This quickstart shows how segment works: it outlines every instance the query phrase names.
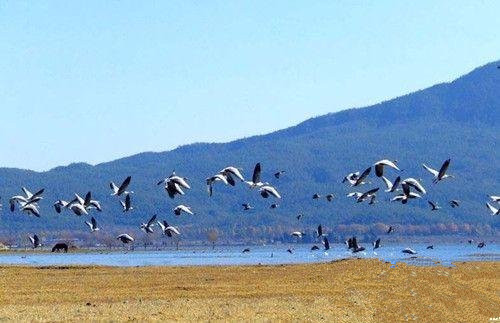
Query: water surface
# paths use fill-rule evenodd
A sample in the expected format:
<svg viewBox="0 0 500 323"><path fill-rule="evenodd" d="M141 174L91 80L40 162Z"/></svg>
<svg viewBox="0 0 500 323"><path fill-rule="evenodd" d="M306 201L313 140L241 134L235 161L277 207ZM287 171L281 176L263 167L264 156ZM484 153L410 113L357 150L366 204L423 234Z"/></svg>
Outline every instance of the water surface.
<svg viewBox="0 0 500 323"><path fill-rule="evenodd" d="M0 264L41 266L56 265L92 265L115 266L191 266L214 265L269 265L326 262L343 259L356 258L376 258L393 263L404 262L416 265L430 266L438 264L449 266L454 262L471 261L500 261L500 244L490 244L481 249L469 244L454 244L434 245L434 249L426 249L427 245L421 244L390 244L373 251L369 245L366 251L354 254L346 249L345 245L333 244L331 249L327 251L322 250L310 251L311 244L284 245L248 246L229 246L225 247L217 246L213 249L209 247L184 247L179 250L146 251L142 250L128 251L97 251L70 253L10 252L0 254ZM404 254L400 251L407 247L412 247L418 254L414 256ZM241 253L244 248L249 248L251 252ZM293 253L286 252L288 248L293 248Z"/></svg>

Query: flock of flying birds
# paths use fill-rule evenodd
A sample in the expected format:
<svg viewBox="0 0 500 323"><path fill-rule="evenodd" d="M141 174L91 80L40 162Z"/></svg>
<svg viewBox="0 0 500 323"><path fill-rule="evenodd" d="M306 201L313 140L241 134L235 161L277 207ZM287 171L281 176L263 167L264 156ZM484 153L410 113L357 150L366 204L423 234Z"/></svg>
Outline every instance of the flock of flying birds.
<svg viewBox="0 0 500 323"><path fill-rule="evenodd" d="M412 200L421 198L427 192L420 180L411 177L403 179L398 175L393 182L384 175L384 169L390 168L396 171L401 171L396 162L384 158L361 172L353 172L344 177L342 182L353 188L358 189L369 183L368 179L373 169L377 178L380 178L386 187L385 192L395 194L390 201L406 204ZM261 163L256 163L251 180L245 180L242 174L242 170L233 166L226 167L214 175L206 179L208 194L212 196L216 185L224 185L235 186L237 181L247 184L249 188L258 190L262 198L282 199L278 189L267 182L262 182L261 177L262 170ZM87 215L94 211L102 211L101 205L99 201L92 199L92 195L89 191L83 198L75 192L73 200L58 200L53 205L56 212L71 212L78 216ZM32 216L40 217L38 202L43 199L44 188L34 193L23 187L23 195L16 195L9 199L10 210L14 212L16 208ZM168 196L173 199L178 195L185 195L185 190L191 189L187 178L179 176L174 171L170 176L158 182L157 185L163 185ZM132 177L128 176L118 187L114 182L110 182L111 195L119 198L124 213L133 210L131 196L134 192L129 189ZM147 234L154 233L153 227L157 225L165 236L170 237L180 235L179 229L165 221L157 221L157 215L153 215L147 222L140 224L140 229ZM367 202L372 205L376 202L377 194L380 188L376 187L365 191L356 191L348 193L348 197L354 198L357 203ZM447 173L450 163L450 159L446 159L438 171L422 163L423 168L433 176L433 183L436 184L446 179L455 177ZM500 215L500 196L490 196L491 202L485 204L493 215ZM330 249L330 243L320 224L315 231L325 250ZM356 237L352 237L345 242L349 250L356 253L366 249L357 243ZM193 209L181 203L173 209L175 215L187 214L194 215ZM84 221L92 233L101 230L94 216L88 221ZM134 238L126 232L115 237L125 244L133 242ZM41 247L41 243L39 238L36 234L28 237L34 248ZM290 235L298 239L302 238L307 233L299 231L293 231ZM441 208L436 202L428 200L431 211L436 211ZM452 199L449 203L452 208L460 207L460 201ZM382 245L379 237L373 244L373 249L377 249ZM279 171L273 174L277 180L283 175L286 171ZM249 210L253 208L249 203L243 203L243 210ZM336 197L332 194L328 194L324 197L330 202ZM413 249L407 248L402 253L412 254L416 253ZM316 193L311 198L320 199L320 195ZM387 233L393 232L395 228L389 227ZM318 246L314 245L310 250L319 250ZM278 204L274 203L269 207L277 208ZM481 248L486 244L482 242L477 246ZM303 215L299 214L296 219L300 220ZM293 249L286 250L292 254ZM250 252L248 248L242 252Z"/></svg>

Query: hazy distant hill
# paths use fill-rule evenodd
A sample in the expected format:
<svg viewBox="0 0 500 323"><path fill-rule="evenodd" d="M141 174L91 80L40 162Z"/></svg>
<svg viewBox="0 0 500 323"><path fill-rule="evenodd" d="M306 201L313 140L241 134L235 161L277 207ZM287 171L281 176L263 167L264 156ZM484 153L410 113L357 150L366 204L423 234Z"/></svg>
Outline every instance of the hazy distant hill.
<svg viewBox="0 0 500 323"><path fill-rule="evenodd" d="M24 185L34 189L46 187L42 218L36 219L17 213L11 214L5 204L0 219L0 232L75 230L85 230L82 218L67 214L57 216L51 206L55 199L69 199L73 192L93 191L96 198L102 201L105 211L95 215L105 228L100 234L121 229L140 236L137 225L155 212L180 227L186 238L203 238L206 230L217 227L222 237L239 240L253 236L280 238L291 229L310 229L320 223L333 230L336 237L352 233L379 234L383 227L374 223L398 224L401 232L421 234L473 231L477 234L498 234L499 218L491 216L485 207L488 194L500 194L499 114L500 110L500 61L479 68L453 82L441 84L366 108L347 110L310 119L296 126L265 135L247 138L224 144L191 144L168 152L140 154L95 166L75 164L41 173L16 169L0 169L0 193L4 203ZM407 206L387 202L391 196L382 192L376 205L357 204L344 196L351 189L340 183L343 176L352 171L361 170L382 158L397 159L404 170L401 176L422 178L429 192L421 201L413 201ZM212 199L207 196L204 179L228 165L243 167L245 176L250 177L254 164L262 161L265 179L275 184L284 197L277 210L269 210L272 200L263 200L258 193L240 184L235 189L217 185ZM189 178L193 188L184 197L169 200L156 182L170 173L172 169ZM137 209L130 214L124 215L116 198L109 197L109 180L119 181L132 174L133 203ZM429 174L421 168L422 161L437 168L449 156L452 160L450 171L458 178L433 185ZM170 210L178 203L188 204L198 213L194 216L175 217ZM311 197L315 193L334 193L337 197L331 204L323 199L314 202ZM427 199L436 200L444 208L437 212L429 212ZM240 204L248 201L256 207L252 212L242 212ZM461 208L451 209L447 203L448 199L462 200ZM287 172L281 180L275 180L272 174L281 168ZM372 177L372 183L361 189L384 185L378 178ZM304 219L299 223L294 216L304 212ZM398 174L388 170L387 176L393 180Z"/></svg>

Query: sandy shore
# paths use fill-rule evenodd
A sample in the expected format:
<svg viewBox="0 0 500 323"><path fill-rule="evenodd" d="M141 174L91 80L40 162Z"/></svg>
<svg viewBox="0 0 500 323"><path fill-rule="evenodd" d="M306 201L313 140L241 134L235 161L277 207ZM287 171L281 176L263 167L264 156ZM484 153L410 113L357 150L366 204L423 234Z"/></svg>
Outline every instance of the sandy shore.
<svg viewBox="0 0 500 323"><path fill-rule="evenodd" d="M326 264L231 267L151 267L129 268L89 267L0 267L0 320L36 320L51 321L93 319L104 320L276 320L295 320L349 322L392 322L417 320L423 322L487 322L492 318L500 316L500 262L480 263L460 263L455 267L415 267L402 264L392 269L391 265L375 260L347 260Z"/></svg>

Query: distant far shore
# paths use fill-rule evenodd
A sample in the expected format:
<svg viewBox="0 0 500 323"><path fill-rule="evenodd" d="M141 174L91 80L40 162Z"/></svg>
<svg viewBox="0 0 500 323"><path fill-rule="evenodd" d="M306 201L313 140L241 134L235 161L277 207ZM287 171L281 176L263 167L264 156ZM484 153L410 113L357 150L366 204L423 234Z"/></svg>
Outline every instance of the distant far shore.
<svg viewBox="0 0 500 323"><path fill-rule="evenodd" d="M149 241L145 244L140 240L128 246L128 249L132 248L136 250L170 250L180 248L220 248L240 246L284 245L311 245L317 241L303 241L299 242L294 240L286 241L277 240L273 241L256 241L251 239L238 241L224 240L220 240L213 244L207 241L181 239L178 241L163 241L163 243L153 243ZM500 234L496 235L479 236L473 235L445 235L411 236L383 235L381 237L383 243L398 244L426 243L433 244L464 244L471 240L478 243L483 240L486 244L500 241ZM50 251L53 245L58 242L64 242L73 247L72 252L78 250L83 252L88 250L95 251L124 250L123 245L115 239L108 245L100 244L94 245L82 244L83 241L75 241L62 238L60 239L54 239L50 242L45 243L41 248L33 249L27 238L23 243L8 244L0 242L0 252L7 251L37 251L41 249ZM331 243L344 243L344 240L335 235L329 239ZM377 238L375 236L370 239L357 239L361 242L370 243Z"/></svg>

